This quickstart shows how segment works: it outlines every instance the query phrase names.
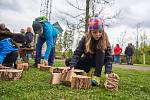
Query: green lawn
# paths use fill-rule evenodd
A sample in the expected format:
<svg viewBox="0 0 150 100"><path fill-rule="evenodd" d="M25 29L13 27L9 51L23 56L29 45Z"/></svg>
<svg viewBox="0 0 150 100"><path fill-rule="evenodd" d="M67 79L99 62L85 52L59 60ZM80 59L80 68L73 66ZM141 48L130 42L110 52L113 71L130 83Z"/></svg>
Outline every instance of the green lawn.
<svg viewBox="0 0 150 100"><path fill-rule="evenodd" d="M100 87L93 87L90 89L85 90L83 89L80 90L72 89L69 87L62 84L60 85L53 85L49 83L50 78L50 74L47 72L39 71L38 69L34 68L30 68L30 70L23 73L23 76L21 80L17 81L0 81L0 100L150 100L150 72L142 71L130 70L115 68L112 70L119 75L121 79L120 78L119 87L119 91L117 92L110 92L105 89L103 85L104 79L104 73L102 77L102 82ZM60 62L57 61L55 65L56 66L64 66L63 62L58 61Z"/></svg>

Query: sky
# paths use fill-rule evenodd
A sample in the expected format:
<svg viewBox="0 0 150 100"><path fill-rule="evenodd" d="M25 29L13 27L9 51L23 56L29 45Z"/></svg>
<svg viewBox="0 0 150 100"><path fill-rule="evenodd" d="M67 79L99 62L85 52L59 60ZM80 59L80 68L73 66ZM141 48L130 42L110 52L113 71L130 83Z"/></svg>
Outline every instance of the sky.
<svg viewBox="0 0 150 100"><path fill-rule="evenodd" d="M133 42L134 45L137 35L137 24L140 23L140 27L138 28L139 38L144 32L150 39L150 8L149 3L150 5L150 0L115 0L115 3L113 7L106 10L106 15L112 14L116 12L118 10L122 11L121 12L118 19L108 28L109 27L105 27L105 30L108 34L110 41L111 45L112 44L120 43L117 41L123 41L124 44L125 42L124 46L129 42ZM10 30L14 32L19 32L21 28L25 28L32 25L32 21L37 17L40 15L40 6L41 0L0 0L0 23L5 23ZM65 11L71 13L69 14L73 14L77 13L64 1L66 0L53 0L52 13L52 17L51 19L52 23L58 21L64 29L66 27L65 23L59 18L58 11ZM82 0L81 0L79 1L84 1ZM124 39L123 37L124 35Z"/></svg>

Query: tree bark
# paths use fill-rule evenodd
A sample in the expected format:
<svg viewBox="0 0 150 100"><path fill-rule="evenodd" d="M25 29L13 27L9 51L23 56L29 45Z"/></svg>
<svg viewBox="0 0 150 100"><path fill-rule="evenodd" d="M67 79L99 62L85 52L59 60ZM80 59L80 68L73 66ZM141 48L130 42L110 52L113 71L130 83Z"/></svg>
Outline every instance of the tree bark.
<svg viewBox="0 0 150 100"><path fill-rule="evenodd" d="M9 69L2 69L4 70L0 70L0 80L20 80L21 79L23 70Z"/></svg>
<svg viewBox="0 0 150 100"><path fill-rule="evenodd" d="M86 12L85 23L86 21L85 26L85 32L89 31L88 30L88 25L89 19L88 21L89 17L89 4L90 0L86 0Z"/></svg>
<svg viewBox="0 0 150 100"><path fill-rule="evenodd" d="M71 88L79 89L84 88L82 89L87 89L91 87L91 77L84 76L80 75L76 75L78 76L74 76L72 77Z"/></svg>

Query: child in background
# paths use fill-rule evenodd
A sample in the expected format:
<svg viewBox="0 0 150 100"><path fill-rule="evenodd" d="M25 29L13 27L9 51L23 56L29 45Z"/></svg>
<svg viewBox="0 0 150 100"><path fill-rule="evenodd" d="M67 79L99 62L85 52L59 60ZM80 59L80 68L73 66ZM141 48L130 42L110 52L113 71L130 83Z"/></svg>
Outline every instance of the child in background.
<svg viewBox="0 0 150 100"><path fill-rule="evenodd" d="M34 21L32 26L35 34L39 34L39 35L36 46L36 54L34 66L37 67L37 64L40 63L41 57L41 53L43 44L46 42L46 47L47 45L46 51L44 57L44 59L42 63L43 63L47 64L47 62L49 66L52 66L54 62L54 56L55 50L54 48L57 36L57 34L60 32L49 22L48 22L47 18L44 16L43 16L36 18L35 21Z"/></svg>

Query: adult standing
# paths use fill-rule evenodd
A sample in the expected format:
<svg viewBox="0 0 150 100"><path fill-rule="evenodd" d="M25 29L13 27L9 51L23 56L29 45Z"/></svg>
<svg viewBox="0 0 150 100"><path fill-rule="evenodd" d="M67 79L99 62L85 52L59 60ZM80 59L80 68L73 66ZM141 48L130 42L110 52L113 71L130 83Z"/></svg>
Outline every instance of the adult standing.
<svg viewBox="0 0 150 100"><path fill-rule="evenodd" d="M132 65L132 57L134 53L134 49L132 45L130 44L132 43L128 43L128 45L125 50L126 60L127 58L127 63L128 65Z"/></svg>

